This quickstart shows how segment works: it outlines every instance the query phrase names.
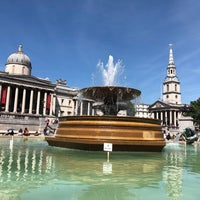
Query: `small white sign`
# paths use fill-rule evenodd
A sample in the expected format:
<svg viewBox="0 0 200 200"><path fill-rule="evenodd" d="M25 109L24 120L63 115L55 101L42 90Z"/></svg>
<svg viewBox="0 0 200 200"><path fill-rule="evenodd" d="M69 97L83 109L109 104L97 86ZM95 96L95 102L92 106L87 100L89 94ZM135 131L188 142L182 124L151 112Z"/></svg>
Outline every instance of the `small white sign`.
<svg viewBox="0 0 200 200"><path fill-rule="evenodd" d="M104 143L104 151L111 152L112 150L112 145L113 147L112 143Z"/></svg>

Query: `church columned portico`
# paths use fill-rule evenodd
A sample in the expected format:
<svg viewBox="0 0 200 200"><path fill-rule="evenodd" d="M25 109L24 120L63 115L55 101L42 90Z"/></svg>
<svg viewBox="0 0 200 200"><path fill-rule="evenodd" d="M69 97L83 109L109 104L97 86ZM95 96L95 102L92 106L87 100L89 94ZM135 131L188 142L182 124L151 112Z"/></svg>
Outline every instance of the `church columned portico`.
<svg viewBox="0 0 200 200"><path fill-rule="evenodd" d="M175 110L170 110L164 111L165 110L161 111L154 111L152 114L152 118L156 119L161 120L161 122L163 126L174 127L178 127L178 122L177 120L179 111Z"/></svg>
<svg viewBox="0 0 200 200"><path fill-rule="evenodd" d="M153 118L160 120L161 120L163 126L165 126L173 128L177 128L178 126L178 119L179 111L177 110L163 110L159 111L154 111L152 116ZM153 117L153 116L157 116L155 117Z"/></svg>

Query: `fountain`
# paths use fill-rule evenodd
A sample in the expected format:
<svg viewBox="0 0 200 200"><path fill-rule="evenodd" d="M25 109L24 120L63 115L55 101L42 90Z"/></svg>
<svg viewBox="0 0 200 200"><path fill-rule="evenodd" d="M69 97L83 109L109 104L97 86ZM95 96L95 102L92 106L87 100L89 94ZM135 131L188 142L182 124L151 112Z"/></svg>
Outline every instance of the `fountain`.
<svg viewBox="0 0 200 200"><path fill-rule="evenodd" d="M161 151L165 145L165 141L162 134L161 129L160 121L155 119L134 117L132 116L118 116L119 111L123 110L127 110L130 105L130 101L140 96L141 91L133 88L114 86L116 83L116 76L121 67L119 60L115 66L113 63L113 57L109 56L108 64L106 65L107 69L104 68L102 63L99 64L104 78L104 84L107 86L95 86L81 89L80 92L81 96L88 99L94 100L93 109L100 110L104 115L76 116L71 116L61 117L59 120L59 126L56 132L56 135L52 137L45 137L49 145L54 146L85 150L102 151L104 143L110 143L113 147L113 151Z"/></svg>
<svg viewBox="0 0 200 200"><path fill-rule="evenodd" d="M185 128L180 134L179 140L181 137L186 143L187 144L191 144L197 141L198 140L198 136L197 132L193 130L190 128Z"/></svg>

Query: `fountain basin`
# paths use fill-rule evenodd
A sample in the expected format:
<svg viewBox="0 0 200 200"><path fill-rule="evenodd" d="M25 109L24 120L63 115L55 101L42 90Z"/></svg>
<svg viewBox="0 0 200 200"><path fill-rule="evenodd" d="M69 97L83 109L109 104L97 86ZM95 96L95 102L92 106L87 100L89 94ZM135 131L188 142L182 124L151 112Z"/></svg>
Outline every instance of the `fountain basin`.
<svg viewBox="0 0 200 200"><path fill-rule="evenodd" d="M165 141L162 134L161 130L160 121L158 120L146 118L129 117L109 116L69 116L58 119L60 120L58 128L55 136L51 137L44 137L50 146L64 147L69 148L85 150L94 151L103 151L103 147L104 143L113 143L113 151L149 151L153 152L157 151L161 151L165 145Z"/></svg>
<svg viewBox="0 0 200 200"><path fill-rule="evenodd" d="M119 86L91 86L93 87L89 87L81 89L82 96L83 96L86 98L92 99L96 101L104 101L108 99L114 100L114 102L119 101L131 100L137 97L141 94L141 91L134 88L131 88Z"/></svg>

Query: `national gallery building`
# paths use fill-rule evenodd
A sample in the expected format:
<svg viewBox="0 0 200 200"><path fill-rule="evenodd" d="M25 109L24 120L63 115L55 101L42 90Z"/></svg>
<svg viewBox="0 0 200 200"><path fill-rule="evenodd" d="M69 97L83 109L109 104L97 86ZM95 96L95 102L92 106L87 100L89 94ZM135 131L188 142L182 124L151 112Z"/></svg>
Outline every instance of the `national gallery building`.
<svg viewBox="0 0 200 200"><path fill-rule="evenodd" d="M31 60L23 51L22 45L19 45L17 52L11 54L7 59L5 66L5 71L0 71L0 131L2 132L10 128L15 128L16 129L28 127L32 131L42 131L45 126L45 120L48 118L53 121L58 117L63 116L81 114L85 114L87 108L91 102L83 101L80 103L77 98L78 90L77 88L72 88L67 86L65 80L57 80L56 83L53 83L49 80L36 77L31 74L32 69Z"/></svg>

